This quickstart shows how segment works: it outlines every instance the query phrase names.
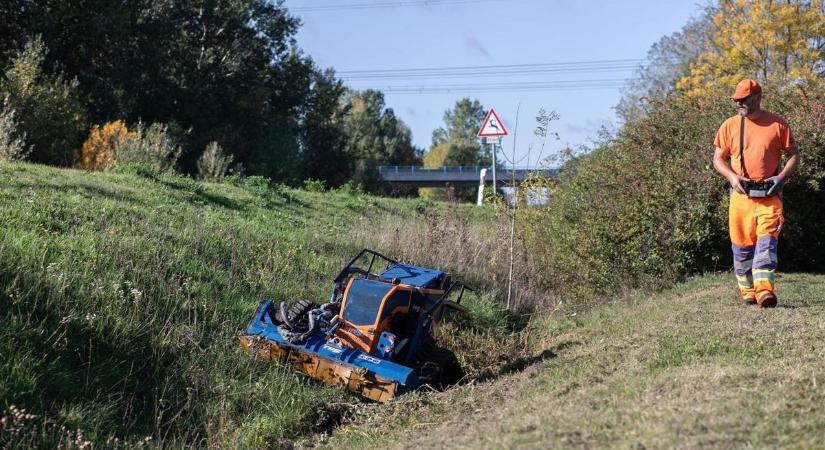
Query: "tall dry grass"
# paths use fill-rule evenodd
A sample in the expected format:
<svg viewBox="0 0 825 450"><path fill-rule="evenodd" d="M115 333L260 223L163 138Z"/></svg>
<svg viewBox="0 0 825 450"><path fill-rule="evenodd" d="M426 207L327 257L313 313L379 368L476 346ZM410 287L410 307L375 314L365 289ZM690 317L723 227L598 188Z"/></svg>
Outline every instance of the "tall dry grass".
<svg viewBox="0 0 825 450"><path fill-rule="evenodd" d="M444 209L430 208L415 216L402 219L390 213L380 218L364 218L351 225L351 235L354 242L362 246L373 248L402 261L445 269L474 288L480 289L497 299L502 305L506 305L510 275L510 245L511 227L509 212L503 208L496 209L492 217L485 220L475 220L476 211L452 205ZM517 222L513 250L512 295L510 302L513 309L524 311L553 308L558 304L559 297L550 287L550 275L534 264L521 236Z"/></svg>

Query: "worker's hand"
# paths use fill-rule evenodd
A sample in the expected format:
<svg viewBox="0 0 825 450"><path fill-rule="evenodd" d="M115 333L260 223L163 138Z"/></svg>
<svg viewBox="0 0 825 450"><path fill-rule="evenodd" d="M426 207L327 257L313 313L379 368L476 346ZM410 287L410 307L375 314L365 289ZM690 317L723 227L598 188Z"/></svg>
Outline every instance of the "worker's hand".
<svg viewBox="0 0 825 450"><path fill-rule="evenodd" d="M771 187L767 193L768 196L772 196L781 193L786 181L783 177L779 175L765 179L765 181L769 181L773 183L772 187Z"/></svg>
<svg viewBox="0 0 825 450"><path fill-rule="evenodd" d="M730 185L735 192L742 194L746 194L742 185L742 181L746 181L748 180L737 175L733 174L728 179Z"/></svg>

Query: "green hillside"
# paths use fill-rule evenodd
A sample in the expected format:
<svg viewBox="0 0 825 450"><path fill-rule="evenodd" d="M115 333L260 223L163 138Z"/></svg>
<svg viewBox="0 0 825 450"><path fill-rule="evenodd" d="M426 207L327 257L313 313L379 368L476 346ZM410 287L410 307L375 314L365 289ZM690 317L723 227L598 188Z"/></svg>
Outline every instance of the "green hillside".
<svg viewBox="0 0 825 450"><path fill-rule="evenodd" d="M0 403L8 426L0 429L0 446L39 447L89 442L105 447L131 447L145 441L160 447L277 447L299 436L330 426L363 401L345 392L309 382L288 369L256 363L234 346L233 333L245 326L260 300L327 299L333 276L361 248L386 239L376 226L394 221L416 222L438 216L440 207L418 200L378 199L353 190L311 192L270 185L265 179L253 177L222 184L202 184L187 178L131 167L117 173L91 173L24 164L0 164ZM468 298L478 322L464 323L454 337L486 345L492 352L475 358L475 374L488 373L513 356L494 353L512 328L506 317L496 314L489 296ZM454 207L448 215L472 217L474 223L494 222L494 214ZM18 418L21 409L37 417ZM465 363L475 356L459 353Z"/></svg>
<svg viewBox="0 0 825 450"><path fill-rule="evenodd" d="M781 274L778 283L781 307L763 311L739 305L729 274L702 276L659 294L636 294L583 308L563 293L539 293L535 276L542 268L516 266L515 303L521 306L520 313L505 312L508 221L494 209L372 197L350 188L327 192L290 189L256 177L211 184L131 166L112 173L92 173L25 164L0 165L0 448L182 448L395 447L660 448L823 447L825 359L821 344L825 335L825 275ZM332 276L364 245L407 260L452 270L477 288L478 294L465 298L472 315L447 322L440 333L443 344L455 350L469 376L463 385L444 392L419 391L385 405L368 403L347 392L313 383L287 368L259 363L237 349L231 338L248 320L260 300L326 299ZM547 302L558 299L554 308L529 309Z"/></svg>

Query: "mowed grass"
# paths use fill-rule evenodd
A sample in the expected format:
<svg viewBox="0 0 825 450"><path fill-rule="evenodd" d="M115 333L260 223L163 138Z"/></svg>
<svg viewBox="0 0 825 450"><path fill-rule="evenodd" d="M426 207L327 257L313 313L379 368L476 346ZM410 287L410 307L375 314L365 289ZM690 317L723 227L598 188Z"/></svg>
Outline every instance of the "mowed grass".
<svg viewBox="0 0 825 450"><path fill-rule="evenodd" d="M552 315L531 324L541 343L534 347L532 364L510 375L485 383L472 383L441 397L411 398L363 418L363 422L343 427L325 444L330 448L432 448L739 448L824 448L825 440L825 345L825 275L781 274L778 281L780 308L763 310L738 304L731 274L699 277L660 294L629 298L576 315Z"/></svg>
<svg viewBox="0 0 825 450"><path fill-rule="evenodd" d="M168 448L275 448L287 446L297 437L325 432L362 401L349 393L309 381L285 367L267 367L236 348L232 336L246 325L260 299L326 301L334 274L370 239L352 239L353 226L392 216L401 221L444 208L420 201L382 199L351 191L310 192L269 185L265 180L253 177L231 184L204 184L185 178L134 167L115 173L91 173L29 165L0 163L0 414L0 448L82 447L87 441L99 448L146 446ZM483 293L467 302L489 320L454 325L492 350L512 332L494 313L494 300ZM493 215L456 207L449 214L466 214L478 221L495 220ZM498 361L494 356L486 373L493 373L513 355L510 351ZM470 361L472 354L458 352L463 361Z"/></svg>

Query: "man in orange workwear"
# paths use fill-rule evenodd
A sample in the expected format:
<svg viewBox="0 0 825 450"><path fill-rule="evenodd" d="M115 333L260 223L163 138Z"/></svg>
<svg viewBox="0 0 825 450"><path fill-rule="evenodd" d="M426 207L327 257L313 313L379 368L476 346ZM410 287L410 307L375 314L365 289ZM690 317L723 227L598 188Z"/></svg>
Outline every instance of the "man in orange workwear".
<svg viewBox="0 0 825 450"><path fill-rule="evenodd" d="M716 134L713 161L714 168L729 181L731 189L729 212L729 225L735 273L742 298L745 303L763 308L776 307L777 297L774 291L775 272L778 260L777 252L778 238L784 222L781 191L785 183L798 167L800 156L786 119L761 109L762 87L754 80L746 79L738 83L731 98L735 102L739 114L726 120ZM787 154L787 162L780 171L781 153Z"/></svg>

